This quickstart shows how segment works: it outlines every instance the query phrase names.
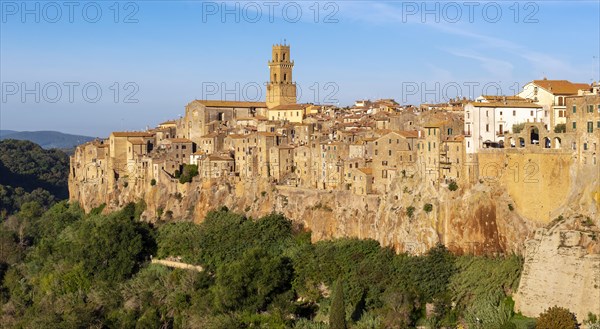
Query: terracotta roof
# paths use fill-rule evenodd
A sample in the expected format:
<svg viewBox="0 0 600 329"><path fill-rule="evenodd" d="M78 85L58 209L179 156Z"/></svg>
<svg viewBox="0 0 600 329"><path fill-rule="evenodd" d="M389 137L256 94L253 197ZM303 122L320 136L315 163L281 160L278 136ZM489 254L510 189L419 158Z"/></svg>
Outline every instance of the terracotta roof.
<svg viewBox="0 0 600 329"><path fill-rule="evenodd" d="M233 101L211 100L195 100L191 103L201 104L207 107L227 107L250 108L266 108L266 102L259 102L237 101Z"/></svg>
<svg viewBox="0 0 600 329"><path fill-rule="evenodd" d="M282 136L281 134L272 132L258 132L257 134L260 136L274 137L278 136Z"/></svg>
<svg viewBox="0 0 600 329"><path fill-rule="evenodd" d="M303 110L303 109L308 106L305 104L283 104L285 105L281 105L268 109L269 111L274 110Z"/></svg>
<svg viewBox="0 0 600 329"><path fill-rule="evenodd" d="M398 131L399 134L407 138L418 138L418 131Z"/></svg>
<svg viewBox="0 0 600 329"><path fill-rule="evenodd" d="M240 139L248 137L247 135L239 134L230 134L226 136L227 138L236 139Z"/></svg>
<svg viewBox="0 0 600 329"><path fill-rule="evenodd" d="M147 143L141 138L135 138L133 139L129 139L128 142L134 145L143 145Z"/></svg>
<svg viewBox="0 0 600 329"><path fill-rule="evenodd" d="M154 134L147 132L133 131L131 132L112 132L111 135L113 135L115 137L150 137L154 136Z"/></svg>
<svg viewBox="0 0 600 329"><path fill-rule="evenodd" d="M372 175L372 168L358 168L358 170L367 175Z"/></svg>
<svg viewBox="0 0 600 329"><path fill-rule="evenodd" d="M208 156L209 161L233 161L234 159L230 157L228 157L217 155L212 155Z"/></svg>
<svg viewBox="0 0 600 329"><path fill-rule="evenodd" d="M497 102L491 102L487 103L483 102L472 102L468 103L475 107L491 107L495 108L499 107L506 108L542 108L542 106L534 103L524 102L501 103Z"/></svg>
<svg viewBox="0 0 600 329"><path fill-rule="evenodd" d="M192 141L188 139L184 138L170 138L172 139L168 139L164 140L173 143L192 143Z"/></svg>
<svg viewBox="0 0 600 329"><path fill-rule="evenodd" d="M532 81L532 83L554 94L559 94L563 95L568 94L577 94L579 89L589 89L590 85L583 83L572 83L567 80L549 80L543 79L545 80L536 80Z"/></svg>
<svg viewBox="0 0 600 329"><path fill-rule="evenodd" d="M199 138L213 138L218 136L219 134L216 132L212 132L210 133L202 136Z"/></svg>
<svg viewBox="0 0 600 329"><path fill-rule="evenodd" d="M504 100L513 102L514 101L519 101L523 102L527 101L523 98L519 96L513 96L493 95L483 95L480 97L482 97L491 102L500 102L504 101Z"/></svg>

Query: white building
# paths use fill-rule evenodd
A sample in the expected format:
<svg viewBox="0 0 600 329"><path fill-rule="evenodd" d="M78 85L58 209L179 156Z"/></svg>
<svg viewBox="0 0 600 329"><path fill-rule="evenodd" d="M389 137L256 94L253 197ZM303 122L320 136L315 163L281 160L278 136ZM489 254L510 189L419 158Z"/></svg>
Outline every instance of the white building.
<svg viewBox="0 0 600 329"><path fill-rule="evenodd" d="M516 101L510 102L495 102L482 101L468 103L464 110L466 153L477 153L481 148L494 147L504 147L504 133L513 133L513 125L528 122L543 122L543 110L542 106L534 103L524 101L520 102Z"/></svg>

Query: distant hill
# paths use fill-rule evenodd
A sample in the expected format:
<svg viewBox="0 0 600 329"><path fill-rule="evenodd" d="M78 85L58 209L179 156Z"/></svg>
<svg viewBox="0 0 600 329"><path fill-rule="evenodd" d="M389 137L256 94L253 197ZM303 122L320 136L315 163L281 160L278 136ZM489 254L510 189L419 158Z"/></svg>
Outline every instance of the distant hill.
<svg viewBox="0 0 600 329"><path fill-rule="evenodd" d="M30 141L39 145L45 149L57 148L60 149L70 149L80 144L93 140L95 137L68 134L55 131L22 131L22 132L7 130L0 130L0 140L10 139Z"/></svg>
<svg viewBox="0 0 600 329"><path fill-rule="evenodd" d="M1 137L11 134L16 133L19 131L7 130L0 130L0 138L3 138Z"/></svg>

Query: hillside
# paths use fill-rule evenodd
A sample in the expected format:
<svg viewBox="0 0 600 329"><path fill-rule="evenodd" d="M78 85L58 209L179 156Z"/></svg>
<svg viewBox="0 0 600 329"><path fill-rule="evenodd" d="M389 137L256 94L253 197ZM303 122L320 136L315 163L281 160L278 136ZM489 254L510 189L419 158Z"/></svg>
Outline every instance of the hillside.
<svg viewBox="0 0 600 329"><path fill-rule="evenodd" d="M60 149L69 149L94 139L94 137L68 134L55 131L24 131L0 130L0 140L10 139L19 140L25 140L30 141L39 145L45 149L59 148Z"/></svg>
<svg viewBox="0 0 600 329"><path fill-rule="evenodd" d="M0 217L10 214L18 209L22 203L30 201L37 201L44 206L52 205L57 199L64 199L68 197L67 181L69 161L68 156L60 150L46 150L29 141L3 140L0 143Z"/></svg>
<svg viewBox="0 0 600 329"><path fill-rule="evenodd" d="M430 328L454 328L458 326L474 328L529 328L514 325L516 318L509 304L522 268L522 261L518 257L492 258L453 255L440 244L422 256L397 255L374 240L342 239L313 243L308 232L280 214L270 214L254 220L223 207L218 211L209 212L200 225L187 222L149 224L138 220L145 204L129 204L119 211L109 214L99 214L101 207L87 215L75 204L61 202L43 214L34 214L28 209L21 210L18 217L26 218L26 226L0 225L1 237L13 236L3 241L10 253L0 254L0 288L4 296L0 300L0 320L3 328L162 328L245 329L256 328L285 329L347 328L352 329L413 328L424 325ZM172 269L154 262L158 259L182 260L178 264L200 265L203 270ZM334 312L340 315L343 326L334 326L329 319Z"/></svg>

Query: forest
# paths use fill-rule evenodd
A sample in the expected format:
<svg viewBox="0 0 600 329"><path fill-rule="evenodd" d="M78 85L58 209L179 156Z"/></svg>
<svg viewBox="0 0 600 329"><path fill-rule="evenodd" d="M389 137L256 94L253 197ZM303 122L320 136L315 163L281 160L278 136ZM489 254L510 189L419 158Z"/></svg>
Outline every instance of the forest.
<svg viewBox="0 0 600 329"><path fill-rule="evenodd" d="M202 223L176 222L150 224L139 220L144 203L130 204L116 213L102 214L102 206L85 215L78 205L61 201L46 211L36 202L29 202L0 226L0 242L1 322L8 327L19 328L39 327L74 328L85 327L114 328L329 328L337 317L340 328L413 328L418 325L430 328L455 328L460 325L478 328L533 328L534 320L514 314L511 296L517 286L523 260L516 256L493 258L451 255L441 244L420 257L398 254L372 240L344 239L311 243L310 234L278 213L254 219L223 209L209 213ZM149 262L151 258L171 259L202 266L203 271L171 268Z"/></svg>

